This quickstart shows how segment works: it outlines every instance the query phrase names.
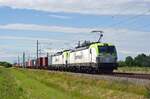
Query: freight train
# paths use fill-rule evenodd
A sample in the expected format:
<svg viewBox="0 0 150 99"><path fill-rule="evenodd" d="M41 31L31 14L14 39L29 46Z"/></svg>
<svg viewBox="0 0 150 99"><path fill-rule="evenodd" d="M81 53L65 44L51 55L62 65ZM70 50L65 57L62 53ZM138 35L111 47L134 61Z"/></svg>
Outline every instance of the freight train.
<svg viewBox="0 0 150 99"><path fill-rule="evenodd" d="M117 69L117 53L115 45L108 43L104 43L97 41L99 42L93 42L85 41L84 43L80 44L76 47L74 49L66 50L59 52L56 53L52 55L45 57L41 57L35 60L31 60L26 63L26 67L29 68L40 68L57 70L72 71L86 71L90 72L94 71L107 72L111 72L115 69Z"/></svg>
<svg viewBox="0 0 150 99"><path fill-rule="evenodd" d="M53 55L51 55L47 57L41 57L36 60L31 60L26 62L26 67L29 68L41 68L59 70L79 71L95 71L95 70L107 72L107 71L111 72L115 69L117 69L117 54L115 46L111 44L107 43L94 42L90 43L89 42L85 42L84 44L75 48L70 50L66 50L59 52L58 52Z"/></svg>

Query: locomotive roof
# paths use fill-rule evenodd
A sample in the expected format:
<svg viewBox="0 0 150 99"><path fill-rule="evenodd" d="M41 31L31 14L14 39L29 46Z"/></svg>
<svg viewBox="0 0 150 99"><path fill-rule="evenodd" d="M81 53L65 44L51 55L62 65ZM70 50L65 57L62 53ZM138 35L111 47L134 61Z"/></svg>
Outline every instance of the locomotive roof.
<svg viewBox="0 0 150 99"><path fill-rule="evenodd" d="M62 51L60 52L58 52L53 55L54 56L60 55L64 52Z"/></svg>
<svg viewBox="0 0 150 99"><path fill-rule="evenodd" d="M63 54L63 52L67 52L68 51L72 52L82 50L87 49L92 45L98 44L100 46L105 46L103 45L112 46L112 44L108 43L104 43L96 42L92 42L90 43L84 44L80 46L78 46L73 49L68 50L64 50L60 52L55 53L53 56L55 56Z"/></svg>
<svg viewBox="0 0 150 99"><path fill-rule="evenodd" d="M85 48L87 48L91 46L92 45L98 44L100 46L105 46L103 45L109 46L113 45L109 43L104 43L96 42L92 42L81 46L74 47L76 48L74 49L79 49L87 47Z"/></svg>

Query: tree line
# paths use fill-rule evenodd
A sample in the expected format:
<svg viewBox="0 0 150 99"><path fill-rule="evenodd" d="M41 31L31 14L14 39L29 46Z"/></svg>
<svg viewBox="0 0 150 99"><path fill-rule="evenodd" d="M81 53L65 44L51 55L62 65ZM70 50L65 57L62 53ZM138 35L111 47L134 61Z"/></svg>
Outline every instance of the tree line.
<svg viewBox="0 0 150 99"><path fill-rule="evenodd" d="M125 61L121 61L117 62L119 63L119 66L133 66L146 67L150 67L150 55L148 56L145 54L141 54L137 55L137 56L133 58L134 57L128 56L126 57Z"/></svg>
<svg viewBox="0 0 150 99"><path fill-rule="evenodd" d="M12 64L11 64L7 62L0 62L0 66L3 66L9 68L7 67L12 67Z"/></svg>

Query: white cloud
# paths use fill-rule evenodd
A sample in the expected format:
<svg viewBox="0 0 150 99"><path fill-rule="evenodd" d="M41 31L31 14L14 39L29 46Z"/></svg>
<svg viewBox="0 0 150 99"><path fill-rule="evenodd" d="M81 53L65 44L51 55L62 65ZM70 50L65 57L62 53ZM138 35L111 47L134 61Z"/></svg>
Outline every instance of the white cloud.
<svg viewBox="0 0 150 99"><path fill-rule="evenodd" d="M62 19L72 19L72 17L60 15L50 14L49 16L53 18Z"/></svg>
<svg viewBox="0 0 150 99"><path fill-rule="evenodd" d="M121 50L121 49L117 52L127 55L131 55L131 56L143 53L148 54L150 54L149 52L137 51L126 50L128 49L124 50Z"/></svg>
<svg viewBox="0 0 150 99"><path fill-rule="evenodd" d="M117 28L118 29L114 28L110 28L96 27L91 28L87 27L82 28L78 27L72 27L60 26L46 25L30 24L14 23L16 24L0 24L0 29L13 30L19 30L34 31L42 31L49 32L54 33L52 32L65 33L89 33L93 30L103 30L107 36L107 34L112 35L114 35L114 32L116 36L120 35L120 33L124 33L124 35L129 35L127 34L131 33L130 35L135 34L132 32L136 32L136 35L140 35L143 31L139 31L131 30L124 28L119 28L121 29Z"/></svg>
<svg viewBox="0 0 150 99"><path fill-rule="evenodd" d="M45 38L31 37L26 37L12 36L0 36L0 40L20 40L25 41L23 40L30 41L34 41L38 40L44 42L64 42L62 40L58 40L54 39ZM7 46L7 45L6 44L6 46Z"/></svg>
<svg viewBox="0 0 150 99"><path fill-rule="evenodd" d="M87 14L104 15L109 15L128 14L133 14L131 15L137 14L141 14L139 13L144 12L150 9L150 0L114 0L116 1L108 0L0 0L0 5L3 6L7 6L12 8L27 9L32 9L41 11L54 12L59 12L76 13Z"/></svg>
<svg viewBox="0 0 150 99"><path fill-rule="evenodd" d="M7 24L5 25L0 25L0 29L16 30L24 30L37 31L41 31L54 32L58 32L63 33L61 32L70 33L79 33L88 32L90 31L86 29L88 28L77 28L71 27L57 26L50 26L44 25L30 24Z"/></svg>

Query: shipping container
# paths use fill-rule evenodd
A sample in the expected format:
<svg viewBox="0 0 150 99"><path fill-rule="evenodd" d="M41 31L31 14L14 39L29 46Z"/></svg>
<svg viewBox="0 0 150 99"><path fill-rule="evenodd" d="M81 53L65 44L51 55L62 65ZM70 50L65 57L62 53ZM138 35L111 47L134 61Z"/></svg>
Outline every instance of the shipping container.
<svg viewBox="0 0 150 99"><path fill-rule="evenodd" d="M38 58L37 62L39 67L43 66L43 57L39 57L41 58Z"/></svg>
<svg viewBox="0 0 150 99"><path fill-rule="evenodd" d="M48 66L48 57L43 57L43 66Z"/></svg>
<svg viewBox="0 0 150 99"><path fill-rule="evenodd" d="M31 66L34 67L36 66L36 60L31 60Z"/></svg>

